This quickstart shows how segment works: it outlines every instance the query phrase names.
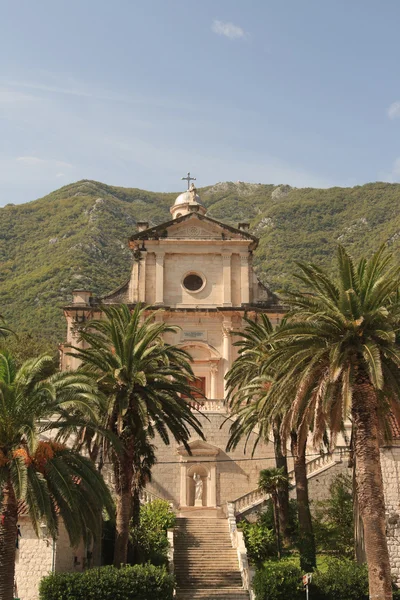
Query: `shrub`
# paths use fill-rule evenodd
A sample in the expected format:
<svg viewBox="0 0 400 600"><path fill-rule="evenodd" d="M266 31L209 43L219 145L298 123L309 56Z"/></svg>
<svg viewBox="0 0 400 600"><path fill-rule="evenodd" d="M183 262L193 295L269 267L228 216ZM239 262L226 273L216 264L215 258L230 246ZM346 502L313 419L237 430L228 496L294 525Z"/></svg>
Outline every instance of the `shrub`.
<svg viewBox="0 0 400 600"><path fill-rule="evenodd" d="M40 600L169 600L173 600L174 577L166 572L165 568L151 565L137 565L133 566L125 566L120 569L110 566L87 570L82 573L54 573L42 579L40 586Z"/></svg>
<svg viewBox="0 0 400 600"><path fill-rule="evenodd" d="M326 567L323 571L316 571L313 576L312 582L310 586L310 597L320 600L368 600L369 595L368 590L368 572L366 564L360 565L349 559L328 558L325 563Z"/></svg>
<svg viewBox="0 0 400 600"><path fill-rule="evenodd" d="M262 518L258 518L257 522L253 523L250 523L244 520L238 523L238 527L243 531L244 538L250 562L258 564L269 558L275 557L277 553L275 536L273 528L268 527L264 522Z"/></svg>
<svg viewBox="0 0 400 600"><path fill-rule="evenodd" d="M304 593L301 581L301 572L299 567L291 560L284 559L280 561L267 561L256 573L253 582L253 587L255 594L256 600L304 600Z"/></svg>
<svg viewBox="0 0 400 600"><path fill-rule="evenodd" d="M354 551L354 533L352 485L352 479L346 474L339 474L333 481L330 486L330 497L324 501L317 502L314 517L314 531L317 545L319 550L335 554L342 557L352 558Z"/></svg>
<svg viewBox="0 0 400 600"><path fill-rule="evenodd" d="M140 524L138 528L131 527L131 541L134 546L136 545L139 562L150 562L156 565L166 564L168 553L167 529L172 528L175 524L175 515L167 501L161 500L156 500L141 506L140 511Z"/></svg>

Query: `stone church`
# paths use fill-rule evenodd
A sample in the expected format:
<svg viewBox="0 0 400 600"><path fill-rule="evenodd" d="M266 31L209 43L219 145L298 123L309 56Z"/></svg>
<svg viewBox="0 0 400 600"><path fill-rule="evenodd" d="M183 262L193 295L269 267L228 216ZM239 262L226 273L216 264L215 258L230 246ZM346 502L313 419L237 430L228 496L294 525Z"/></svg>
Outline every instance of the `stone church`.
<svg viewBox="0 0 400 600"><path fill-rule="evenodd" d="M259 444L253 457L241 444L232 452L226 452L231 419L226 408L225 375L237 356L233 333L242 330L244 316L255 317L258 312L266 313L275 325L283 317L283 310L274 294L258 280L251 261L259 240L249 233L247 222L232 227L207 216L207 211L193 184L178 196L170 209L171 220L152 228L145 222L139 222L128 243L133 255L130 278L116 290L98 299L88 290L75 290L71 304L64 309L67 326L67 344L78 345L78 325L101 315L101 305L124 303L133 306L139 302L145 304L156 319L179 327L179 333L168 334L167 342L180 345L191 354L198 387L204 397L195 408L199 409L205 441L194 434L190 442L191 454L171 440L170 446L156 439L158 461L153 470L152 480L143 494L143 502L158 498L167 499L179 517L192 517L181 522L191 523L190 535L196 537L202 553L202 579L197 587L223 587L227 593L226 598L249 598L249 573L243 539L236 529L236 518L256 511L266 500L257 488L259 470L275 465L272 444ZM80 570L99 563L99 554L88 563L88 548L70 548L64 530L55 544L44 535L37 539L26 515L19 515L22 534L16 568L19 597L23 600L36 600L39 578L53 570ZM398 467L400 463L400 428L391 447L381 449L388 525L388 540L394 576L400 581L400 494ZM347 449L344 443L334 454L319 456L312 451L307 465L310 496L314 501L327 498L330 483L337 474L347 470ZM193 589L185 595L184 588L188 573L184 569L199 571L197 563L191 566L187 549L177 546L175 556L178 581L178 598L184 600L209 597L194 594ZM214 551L213 543L219 548L219 536L229 535L237 573L232 571L232 556L215 557L218 573L213 565L215 560L204 561L204 556ZM63 370L77 368L77 362L61 349L61 366Z"/></svg>
<svg viewBox="0 0 400 600"><path fill-rule="evenodd" d="M258 311L267 312L272 322L277 322L283 313L276 297L259 281L252 267L252 257L259 241L248 232L249 224L240 222L236 228L208 217L206 209L192 183L189 189L178 196L170 209L172 220L152 228L145 222L137 222L137 230L129 240L133 260L130 278L119 289L97 300L87 291L75 291L72 305L64 308L68 326L67 344L77 344L76 324L100 315L100 304L143 303L155 312L155 318L179 327L179 333L168 335L167 342L180 345L191 354L198 388L206 399L199 406L206 442L194 437L190 444L192 455L172 442L166 447L159 439L156 443L158 463L155 467L148 491L171 502L178 514L199 514L216 515L226 513L226 503L244 495L256 488L260 469L273 465L273 448L268 445L260 445L253 460L239 447L228 455L225 451L231 421L228 417L224 402L226 395L224 377L237 355L232 332L242 330L244 315L254 316ZM195 503L194 474L202 478L202 498ZM73 358L62 355L62 369L77 367Z"/></svg>

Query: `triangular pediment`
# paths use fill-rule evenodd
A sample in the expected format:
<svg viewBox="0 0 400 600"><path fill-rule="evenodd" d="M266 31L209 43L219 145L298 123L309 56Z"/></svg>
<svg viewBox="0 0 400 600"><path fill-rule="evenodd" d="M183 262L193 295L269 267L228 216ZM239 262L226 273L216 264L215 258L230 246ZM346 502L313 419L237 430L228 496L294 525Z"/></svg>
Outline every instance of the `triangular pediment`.
<svg viewBox="0 0 400 600"><path fill-rule="evenodd" d="M186 448L182 445L177 449L177 453L182 456L205 456L214 457L218 455L220 451L220 449L214 445L210 444L203 440L193 440L195 441L188 443L191 453L191 455Z"/></svg>
<svg viewBox="0 0 400 600"><path fill-rule="evenodd" d="M132 236L130 240L141 239L160 239L164 238L173 239L207 239L230 240L245 240L257 245L257 238L246 231L236 228L198 213L189 213L187 214L162 224L155 227L149 228Z"/></svg>

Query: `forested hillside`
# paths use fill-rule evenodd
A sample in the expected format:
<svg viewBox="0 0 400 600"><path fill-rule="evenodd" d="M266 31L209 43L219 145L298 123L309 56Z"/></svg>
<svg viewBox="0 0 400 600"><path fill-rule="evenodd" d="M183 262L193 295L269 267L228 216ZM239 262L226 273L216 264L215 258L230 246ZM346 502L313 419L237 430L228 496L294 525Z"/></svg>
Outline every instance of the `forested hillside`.
<svg viewBox="0 0 400 600"><path fill-rule="evenodd" d="M131 264L130 252L127 247L127 239L135 230L136 220L148 220L152 226L170 218L169 208L179 191L170 194L154 193L136 189L120 188L85 180L64 187L39 200L16 206L9 205L0 209L0 312L11 326L21 332L28 331L52 344L64 339L65 333L62 306L71 299L71 291L75 288L90 288L97 295L114 289L128 277ZM251 231L261 239L255 258L255 266L262 280L278 291L290 284L297 260L313 261L326 266L331 265L337 243L343 243L355 256L375 250L382 242L388 242L397 256L400 250L400 184L374 183L352 188L296 189L284 186L238 183L220 183L198 191L209 210L208 216L234 225L243 220L251 221Z"/></svg>

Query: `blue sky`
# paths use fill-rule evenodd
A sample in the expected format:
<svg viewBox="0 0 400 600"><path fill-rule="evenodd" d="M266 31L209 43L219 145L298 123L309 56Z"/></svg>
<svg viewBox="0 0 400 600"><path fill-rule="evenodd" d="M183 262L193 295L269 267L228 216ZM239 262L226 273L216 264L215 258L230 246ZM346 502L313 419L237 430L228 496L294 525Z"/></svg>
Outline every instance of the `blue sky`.
<svg viewBox="0 0 400 600"><path fill-rule="evenodd" d="M3 0L0 4L0 205L30 201L70 182L85 178L118 185L166 192L185 188L179 178L190 169L200 186L227 180L310 186L354 185L377 180L400 181L400 2L396 0L104 0Z"/></svg>

